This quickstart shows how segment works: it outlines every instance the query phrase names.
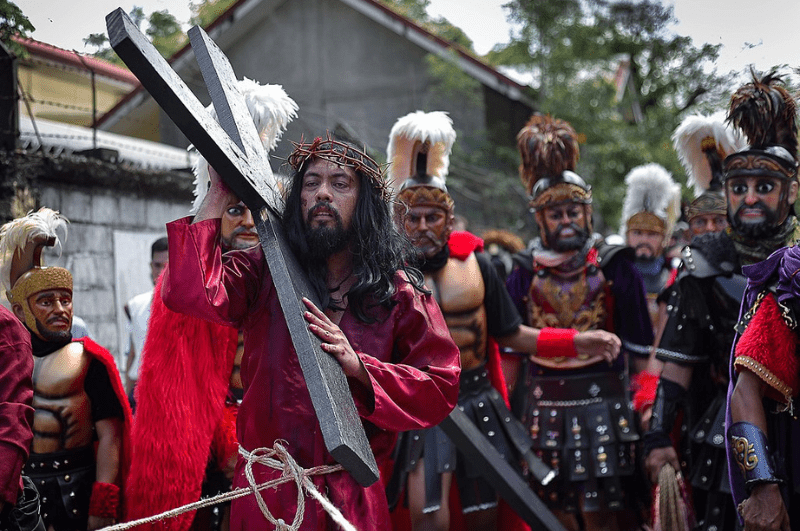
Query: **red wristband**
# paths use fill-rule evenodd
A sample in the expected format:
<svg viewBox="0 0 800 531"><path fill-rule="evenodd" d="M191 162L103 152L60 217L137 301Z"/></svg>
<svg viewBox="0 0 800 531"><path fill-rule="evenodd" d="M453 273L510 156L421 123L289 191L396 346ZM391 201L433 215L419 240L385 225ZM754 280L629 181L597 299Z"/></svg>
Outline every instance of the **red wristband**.
<svg viewBox="0 0 800 531"><path fill-rule="evenodd" d="M577 352L574 345L574 338L578 333L576 329L562 328L544 328L539 331L537 343L537 356L547 358L552 358L565 357L572 358L577 357Z"/></svg>
<svg viewBox="0 0 800 531"><path fill-rule="evenodd" d="M112 518L116 520L118 517L119 497L120 489L118 485L100 482L94 482L91 495L89 507L89 515L104 518Z"/></svg>
<svg viewBox="0 0 800 531"><path fill-rule="evenodd" d="M632 377L631 382L632 391L634 395L633 400L633 406L635 411L641 413L644 408L652 406L654 402L660 375L652 372L643 371Z"/></svg>

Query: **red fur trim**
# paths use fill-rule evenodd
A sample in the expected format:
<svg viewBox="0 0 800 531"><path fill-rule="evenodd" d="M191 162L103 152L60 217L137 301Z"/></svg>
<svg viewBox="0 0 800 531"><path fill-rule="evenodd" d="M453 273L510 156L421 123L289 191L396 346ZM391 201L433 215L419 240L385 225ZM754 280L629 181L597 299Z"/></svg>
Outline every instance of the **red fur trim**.
<svg viewBox="0 0 800 531"><path fill-rule="evenodd" d="M220 467L224 466L233 455L238 454L238 448L239 446L236 434L236 425L238 410L238 405L234 404L226 404L221 418L216 427L213 438L212 445L212 450L217 461Z"/></svg>
<svg viewBox="0 0 800 531"><path fill-rule="evenodd" d="M127 520L145 517L195 501L199 498L214 431L222 415L235 355L238 334L236 330L173 312L165 307L160 296L162 283L160 279L155 288L136 392L137 411L132 432L132 448L135 459L131 466L130 476L125 493ZM187 530L191 524L193 512L157 524L151 529Z"/></svg>
<svg viewBox="0 0 800 531"><path fill-rule="evenodd" d="M101 362L106 369L113 389L123 411L123 421L118 478L117 483L123 490L128 478L131 459L131 443L132 415L129 401L116 366L116 362L111 354L104 348L87 337L77 340L83 345L85 351ZM124 508L124 500L120 500L119 514L123 514Z"/></svg>
<svg viewBox="0 0 800 531"><path fill-rule="evenodd" d="M659 374L643 371L631 377L631 388L634 395L633 400L633 406L636 412L641 412L647 407L651 406L654 402L659 379Z"/></svg>
<svg viewBox="0 0 800 531"><path fill-rule="evenodd" d="M483 251L483 240L477 236L465 231L457 231L451 233L448 243L451 257L461 260L465 260L471 253Z"/></svg>
<svg viewBox="0 0 800 531"><path fill-rule="evenodd" d="M94 482L90 499L88 514L96 517L117 519L119 506L120 494L120 488L114 484L99 482Z"/></svg>
<svg viewBox="0 0 800 531"><path fill-rule="evenodd" d="M577 330L565 328L544 328L539 331L537 342L537 356L546 358L569 357L573 358L577 356L577 352L574 345L574 337L578 334Z"/></svg>
<svg viewBox="0 0 800 531"><path fill-rule="evenodd" d="M798 393L798 359L795 353L796 335L786 324L781 316L781 311L773 295L769 294L763 300L736 346L734 366L738 370L748 362L742 358L748 358L762 369L753 372L768 385L767 396L779 402L786 402L788 397L779 389L789 387L787 394ZM769 376L773 376L777 381Z"/></svg>

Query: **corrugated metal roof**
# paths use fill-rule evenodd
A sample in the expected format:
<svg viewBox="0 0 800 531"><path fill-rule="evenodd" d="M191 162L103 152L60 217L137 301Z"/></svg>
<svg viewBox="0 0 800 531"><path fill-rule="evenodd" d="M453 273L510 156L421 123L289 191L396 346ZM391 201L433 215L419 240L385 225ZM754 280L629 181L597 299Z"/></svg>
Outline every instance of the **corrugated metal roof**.
<svg viewBox="0 0 800 531"><path fill-rule="evenodd" d="M20 143L23 150L41 149L53 155L70 154L95 148L111 149L118 153L118 160L135 167L152 170L170 170L190 168L197 155L186 150L154 142L102 131L95 131L89 128L41 119L32 120L26 116L20 116Z"/></svg>

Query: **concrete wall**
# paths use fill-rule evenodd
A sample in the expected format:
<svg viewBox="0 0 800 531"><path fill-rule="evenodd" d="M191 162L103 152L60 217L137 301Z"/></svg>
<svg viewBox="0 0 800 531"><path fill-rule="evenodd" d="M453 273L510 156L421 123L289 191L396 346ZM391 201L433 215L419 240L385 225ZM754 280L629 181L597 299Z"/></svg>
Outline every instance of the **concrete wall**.
<svg viewBox="0 0 800 531"><path fill-rule="evenodd" d="M263 83L280 84L299 105L299 117L290 124L284 138L296 141L303 135L306 139L321 135L339 125L348 127L357 138L376 151L385 152L390 129L398 117L417 110L444 110L450 113L462 144L466 145L470 136L491 131L493 138L513 147L516 133L532 112L527 106L515 103L496 93L489 95L473 79L475 96L466 100L446 97L434 93L426 59L428 52L406 38L391 31L339 1L325 0L263 0L247 13L246 20L237 21L229 32L225 32L216 40L229 59L237 77L247 77ZM195 60L191 58L180 75L205 105L210 101ZM188 142L162 111L161 130L162 142L184 147ZM276 150L276 156L285 157L291 150L290 142L283 142ZM508 121L510 108L520 115Z"/></svg>

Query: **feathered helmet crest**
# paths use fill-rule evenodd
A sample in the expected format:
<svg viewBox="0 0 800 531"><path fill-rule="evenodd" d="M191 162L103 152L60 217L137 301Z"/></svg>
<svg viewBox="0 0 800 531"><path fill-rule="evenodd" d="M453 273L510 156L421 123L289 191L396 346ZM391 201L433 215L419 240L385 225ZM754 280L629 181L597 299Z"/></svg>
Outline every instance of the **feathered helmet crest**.
<svg viewBox="0 0 800 531"><path fill-rule="evenodd" d="M696 115L687 117L673 133L672 138L675 149L688 177L687 185L693 188L695 198L689 205L685 213L689 220L699 215L712 214L726 216L727 206L722 188L723 174L723 163L726 157L744 148L745 142L739 132L726 124L722 115L718 114L710 116Z"/></svg>
<svg viewBox="0 0 800 531"><path fill-rule="evenodd" d="M41 255L45 246L60 246L59 231L63 231L65 239L67 231L67 219L49 208L43 207L39 211L30 213L24 217L13 220L0 227L0 281L6 291L7 298L12 305L18 304L23 308L26 323L31 330L36 330L36 322L27 302L31 295L50 289L65 289L72 292L73 286L72 276L68 270L60 267L42 267Z"/></svg>
<svg viewBox="0 0 800 531"><path fill-rule="evenodd" d="M633 229L644 230L663 234L665 243L669 239L676 221L680 213L680 185L674 182L670 173L660 165L652 163L633 168L628 174L625 179L627 187L622 216L624 223L622 230L623 236Z"/></svg>
<svg viewBox="0 0 800 531"><path fill-rule="evenodd" d="M264 148L268 152L274 149L290 121L297 116L298 105L286 93L280 85L267 84L263 85L251 79L245 78L237 82L237 87L244 97L249 111L252 116ZM210 186L210 179L208 169L208 161L200 154L193 167L195 189L194 193L195 197L191 213L196 214ZM270 167L266 167L270 174L261 176L271 187L274 180ZM215 120L219 120L212 103L206 108ZM190 146L190 151L195 148Z"/></svg>
<svg viewBox="0 0 800 531"><path fill-rule="evenodd" d="M404 207L424 205L438 206L452 213L454 205L445 184L449 168L449 158L456 136L450 117L444 112L438 111L430 112L416 111L399 118L391 129L389 141L387 148L388 174L389 183L397 192L398 202Z"/></svg>
<svg viewBox="0 0 800 531"><path fill-rule="evenodd" d="M749 146L727 157L724 162L725 178L754 175L775 177L784 180L796 180L798 164L798 144L796 119L797 111L795 101L782 85L782 79L773 72L766 75L759 79L753 71L751 82L738 89L732 96L727 121L742 130L748 141Z"/></svg>
<svg viewBox="0 0 800 531"><path fill-rule="evenodd" d="M579 146L576 132L568 122L546 115L534 114L517 136L517 144L521 155L520 178L531 198L531 206L537 211L547 207L568 202L591 204L591 188L574 172L579 156Z"/></svg>

